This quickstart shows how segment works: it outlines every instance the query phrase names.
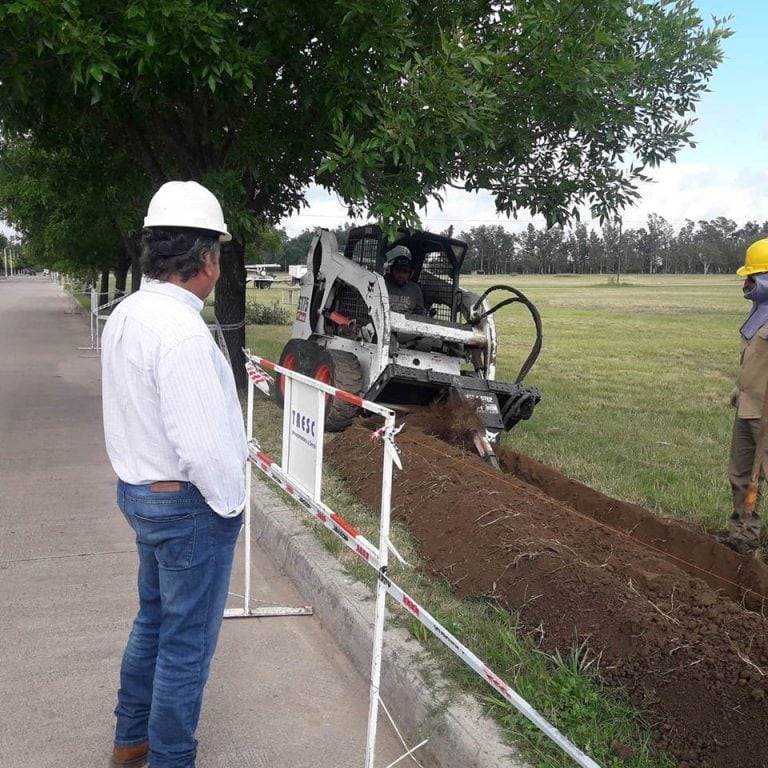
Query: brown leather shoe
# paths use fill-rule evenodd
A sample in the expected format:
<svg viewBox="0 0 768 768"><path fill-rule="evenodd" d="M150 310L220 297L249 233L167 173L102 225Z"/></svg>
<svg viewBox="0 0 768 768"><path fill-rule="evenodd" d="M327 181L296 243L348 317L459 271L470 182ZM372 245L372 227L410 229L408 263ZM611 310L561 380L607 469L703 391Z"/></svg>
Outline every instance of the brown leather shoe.
<svg viewBox="0 0 768 768"><path fill-rule="evenodd" d="M139 768L146 763L149 750L149 746L148 741L127 747L114 747L111 760L111 766L122 768Z"/></svg>

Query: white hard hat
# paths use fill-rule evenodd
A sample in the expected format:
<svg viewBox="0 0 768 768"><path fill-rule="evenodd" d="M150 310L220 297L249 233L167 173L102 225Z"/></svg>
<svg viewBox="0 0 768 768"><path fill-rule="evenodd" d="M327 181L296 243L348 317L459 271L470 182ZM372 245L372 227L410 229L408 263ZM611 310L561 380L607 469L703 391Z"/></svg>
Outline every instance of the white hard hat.
<svg viewBox="0 0 768 768"><path fill-rule="evenodd" d="M216 197L206 188L194 181L170 181L161 186L150 201L144 223L144 227L177 227L209 230L220 233L219 240L224 243L232 239L224 221L222 209Z"/></svg>

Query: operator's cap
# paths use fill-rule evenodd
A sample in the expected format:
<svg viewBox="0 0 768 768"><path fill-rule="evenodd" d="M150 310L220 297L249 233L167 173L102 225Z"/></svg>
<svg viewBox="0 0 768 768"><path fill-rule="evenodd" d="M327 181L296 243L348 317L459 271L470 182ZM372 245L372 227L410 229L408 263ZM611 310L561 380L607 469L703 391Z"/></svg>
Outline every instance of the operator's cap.
<svg viewBox="0 0 768 768"><path fill-rule="evenodd" d="M386 259L391 269L400 268L412 269L412 256L410 251L406 246L398 245L389 250L386 255Z"/></svg>

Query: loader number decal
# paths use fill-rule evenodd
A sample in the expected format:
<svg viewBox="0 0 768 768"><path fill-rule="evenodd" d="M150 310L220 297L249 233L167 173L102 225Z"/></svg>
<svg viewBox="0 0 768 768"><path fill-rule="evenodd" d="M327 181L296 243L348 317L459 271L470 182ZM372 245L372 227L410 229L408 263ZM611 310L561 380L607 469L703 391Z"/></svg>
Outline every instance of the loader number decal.
<svg viewBox="0 0 768 768"><path fill-rule="evenodd" d="M299 296L298 302L298 306L296 314L296 320L303 323L306 319L306 314L308 310L309 306L309 296Z"/></svg>

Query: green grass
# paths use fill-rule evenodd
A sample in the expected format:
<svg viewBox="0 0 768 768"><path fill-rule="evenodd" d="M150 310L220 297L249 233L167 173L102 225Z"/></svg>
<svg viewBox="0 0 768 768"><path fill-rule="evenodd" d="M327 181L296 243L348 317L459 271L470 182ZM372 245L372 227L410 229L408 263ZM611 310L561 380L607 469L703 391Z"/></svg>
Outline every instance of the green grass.
<svg viewBox="0 0 768 768"><path fill-rule="evenodd" d="M273 362L278 362L283 347L289 339L291 334L291 326L263 325L246 327L246 346L254 353Z"/></svg>
<svg viewBox="0 0 768 768"><path fill-rule="evenodd" d="M730 505L726 472L732 411L726 402L737 372L739 351L738 329L750 307L741 296L739 278L724 276L631 277L620 287L594 276L565 279L530 277L511 280L533 300L543 316L544 345L538 362L526 379L542 389L543 399L533 418L506 435L505 443L609 495L639 503L664 515L707 526L722 524ZM498 313L499 359L498 379L513 379L530 344L532 332L522 309L504 309ZM468 287L478 291L486 281L467 280Z"/></svg>

